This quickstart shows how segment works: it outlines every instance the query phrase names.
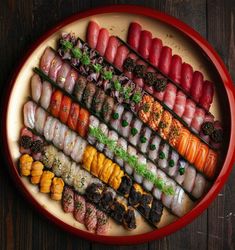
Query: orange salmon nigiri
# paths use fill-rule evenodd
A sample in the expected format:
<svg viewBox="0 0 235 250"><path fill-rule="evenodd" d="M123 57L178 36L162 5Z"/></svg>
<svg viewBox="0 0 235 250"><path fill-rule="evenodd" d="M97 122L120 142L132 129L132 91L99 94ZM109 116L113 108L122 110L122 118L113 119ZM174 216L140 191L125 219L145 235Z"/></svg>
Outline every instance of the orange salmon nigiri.
<svg viewBox="0 0 235 250"><path fill-rule="evenodd" d="M147 123L150 117L153 103L154 101L153 97L152 97L149 95L144 95L142 99L141 106L140 104L140 109L138 114L141 120L145 123Z"/></svg>
<svg viewBox="0 0 235 250"><path fill-rule="evenodd" d="M53 116L57 117L59 116L60 108L63 96L63 93L59 90L55 90L52 94L51 98L50 107L50 111Z"/></svg>
<svg viewBox="0 0 235 250"><path fill-rule="evenodd" d="M206 159L205 164L203 170L204 174L211 179L213 179L215 175L216 171L216 169L218 158L218 154L214 151L210 149Z"/></svg>
<svg viewBox="0 0 235 250"><path fill-rule="evenodd" d="M204 166L207 158L208 152L208 147L205 143L201 143L199 147L199 148L196 158L194 162L195 167L200 171L203 172Z"/></svg>
<svg viewBox="0 0 235 250"><path fill-rule="evenodd" d="M159 133L163 139L167 139L170 132L170 130L172 122L172 116L168 111L164 111L160 122L159 125Z"/></svg>
<svg viewBox="0 0 235 250"><path fill-rule="evenodd" d="M195 161L199 148L200 144L200 140L195 136L192 133L189 138L189 140L187 148L185 154L185 158L191 163L193 163Z"/></svg>
<svg viewBox="0 0 235 250"><path fill-rule="evenodd" d="M185 155L185 154L189 140L190 134L191 133L187 130L189 129L183 128L182 128L179 138L177 145L176 143L176 148L179 154L184 155Z"/></svg>
<svg viewBox="0 0 235 250"><path fill-rule="evenodd" d="M172 122L169 135L169 142L171 146L175 147L178 142L181 132L183 126L180 121L176 120L178 119L173 119Z"/></svg>
<svg viewBox="0 0 235 250"><path fill-rule="evenodd" d="M81 107L79 114L77 125L77 130L79 134L81 137L85 137L87 133L89 124L89 118L90 114L89 113L86 109L82 108Z"/></svg>
<svg viewBox="0 0 235 250"><path fill-rule="evenodd" d="M61 122L66 124L69 116L71 105L72 102L70 97L69 97L65 95L64 95L62 99L61 104L60 110L59 117L61 121Z"/></svg>

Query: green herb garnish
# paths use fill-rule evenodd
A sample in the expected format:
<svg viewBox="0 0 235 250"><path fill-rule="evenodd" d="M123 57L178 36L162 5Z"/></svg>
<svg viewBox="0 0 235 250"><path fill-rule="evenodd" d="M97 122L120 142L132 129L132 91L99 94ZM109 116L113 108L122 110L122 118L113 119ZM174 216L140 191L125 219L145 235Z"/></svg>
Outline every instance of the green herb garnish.
<svg viewBox="0 0 235 250"><path fill-rule="evenodd" d="M82 53L80 49L78 48L73 48L71 49L72 55L73 57L79 59L83 58L82 57Z"/></svg>
<svg viewBox="0 0 235 250"><path fill-rule="evenodd" d="M183 175L185 172L185 168L184 167L180 167L179 170L180 175Z"/></svg>
<svg viewBox="0 0 235 250"><path fill-rule="evenodd" d="M155 150L156 148L155 144L151 144L150 146L150 150Z"/></svg>
<svg viewBox="0 0 235 250"><path fill-rule="evenodd" d="M101 71L102 67L103 66L97 63L95 64L92 65L92 66L96 73L99 73Z"/></svg>
<svg viewBox="0 0 235 250"><path fill-rule="evenodd" d="M131 99L133 102L137 104L140 103L141 99L141 92L138 92L134 93Z"/></svg>
<svg viewBox="0 0 235 250"><path fill-rule="evenodd" d="M118 80L114 80L114 83L113 81L114 88L116 91L120 91L122 87L120 82Z"/></svg>
<svg viewBox="0 0 235 250"><path fill-rule="evenodd" d="M63 40L59 43L61 43L62 47L64 50L71 49L73 48L73 44L69 41Z"/></svg>
<svg viewBox="0 0 235 250"><path fill-rule="evenodd" d="M160 159L164 159L165 157L165 153L161 151L160 150L159 157Z"/></svg>
<svg viewBox="0 0 235 250"><path fill-rule="evenodd" d="M138 130L135 128L131 128L131 135L134 136L138 133Z"/></svg>
<svg viewBox="0 0 235 250"><path fill-rule="evenodd" d="M113 76L113 73L110 71L105 71L104 70L103 75L104 80L111 80Z"/></svg>
<svg viewBox="0 0 235 250"><path fill-rule="evenodd" d="M174 160L170 159L172 160L169 160L169 166L172 167L174 166Z"/></svg>
<svg viewBox="0 0 235 250"><path fill-rule="evenodd" d="M123 89L124 99L126 99L126 100L130 98L131 88L129 87L127 87Z"/></svg>
<svg viewBox="0 0 235 250"><path fill-rule="evenodd" d="M122 127L126 127L130 124L125 120L123 120L122 123Z"/></svg>
<svg viewBox="0 0 235 250"><path fill-rule="evenodd" d="M145 136L141 136L140 139L141 144L142 143L146 143L147 139Z"/></svg>
<svg viewBox="0 0 235 250"><path fill-rule="evenodd" d="M81 63L84 65L89 65L90 64L90 60L89 55L84 53L81 58Z"/></svg>
<svg viewBox="0 0 235 250"><path fill-rule="evenodd" d="M114 112L112 116L114 120L117 120L119 118L119 114L115 112L115 114Z"/></svg>

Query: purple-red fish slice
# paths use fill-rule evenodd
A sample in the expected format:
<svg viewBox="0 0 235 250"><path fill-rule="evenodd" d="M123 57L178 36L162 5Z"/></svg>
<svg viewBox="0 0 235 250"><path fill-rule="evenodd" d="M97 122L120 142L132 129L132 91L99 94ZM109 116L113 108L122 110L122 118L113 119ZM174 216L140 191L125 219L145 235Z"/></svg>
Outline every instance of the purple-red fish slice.
<svg viewBox="0 0 235 250"><path fill-rule="evenodd" d="M76 71L73 69L71 69L66 78L64 85L65 90L69 93L71 94L73 91L75 83L78 78L78 74L77 71Z"/></svg>
<svg viewBox="0 0 235 250"><path fill-rule="evenodd" d="M55 52L51 49L48 47L47 47L44 52L40 60L39 66L42 71L47 75L48 75L50 69L51 63L53 60L55 56Z"/></svg>
<svg viewBox="0 0 235 250"><path fill-rule="evenodd" d="M74 196L74 209L73 213L74 217L78 222L83 223L84 223L84 221L86 210L86 202L83 196L79 195L75 193Z"/></svg>
<svg viewBox="0 0 235 250"><path fill-rule="evenodd" d="M191 123L192 130L198 133L200 130L201 126L204 121L205 116L205 112L202 108L198 108L198 106L195 111L195 113Z"/></svg>
<svg viewBox="0 0 235 250"><path fill-rule="evenodd" d="M207 110L209 110L211 104L213 100L214 91L214 87L213 83L209 81L205 81L203 85L202 94L200 99L199 102L203 108L204 107Z"/></svg>
<svg viewBox="0 0 235 250"><path fill-rule="evenodd" d="M182 118L189 126L191 123L196 109L196 105L195 102L188 98L186 101L185 109L183 114Z"/></svg>
<svg viewBox="0 0 235 250"><path fill-rule="evenodd" d="M197 71L196 70L193 74L192 85L190 91L190 93L193 98L196 102L198 102L202 94L203 82L203 76L201 72Z"/></svg>
<svg viewBox="0 0 235 250"><path fill-rule="evenodd" d="M86 227L88 231L90 231L94 232L96 228L97 224L97 220L96 209L91 203L87 202L86 205L86 211L84 221Z"/></svg>
<svg viewBox="0 0 235 250"><path fill-rule="evenodd" d="M120 45L117 50L117 52L113 62L116 67L121 70L123 69L123 64L129 53L129 52L128 48L124 45Z"/></svg>
<svg viewBox="0 0 235 250"><path fill-rule="evenodd" d="M176 97L174 106L173 110L177 115L181 117L183 115L185 108L186 102L186 98L185 94L181 91L178 91Z"/></svg>
<svg viewBox="0 0 235 250"><path fill-rule="evenodd" d="M150 53L150 49L152 40L152 33L148 31L144 30L142 32L141 30L139 45L138 50L141 55L146 59L148 59Z"/></svg>
<svg viewBox="0 0 235 250"><path fill-rule="evenodd" d="M104 55L107 60L111 63L113 63L114 59L116 55L119 44L120 44L118 40L115 36L110 36L107 47L105 53L105 55Z"/></svg>
<svg viewBox="0 0 235 250"><path fill-rule="evenodd" d="M169 75L171 79L178 83L180 83L181 77L182 63L182 59L181 57L177 55L173 55L171 62L170 71L169 70Z"/></svg>
<svg viewBox="0 0 235 250"><path fill-rule="evenodd" d="M62 204L64 212L69 213L73 212L74 210L74 191L70 188L66 186L64 189L63 194L62 200Z"/></svg>
<svg viewBox="0 0 235 250"><path fill-rule="evenodd" d="M98 209L96 213L97 217L97 224L96 233L99 235L104 235L108 232L109 226L108 216L103 212L99 210Z"/></svg>
<svg viewBox="0 0 235 250"><path fill-rule="evenodd" d="M38 102L41 96L42 90L42 83L40 77L36 74L34 74L31 79L31 93L32 99L36 102Z"/></svg>
<svg viewBox="0 0 235 250"><path fill-rule="evenodd" d="M149 59L150 63L151 63L155 66L158 66L161 53L162 48L163 44L162 46L162 42L161 40L157 38L153 38L151 44L149 55Z"/></svg>
<svg viewBox="0 0 235 250"><path fill-rule="evenodd" d="M60 69L62 65L62 61L59 56L55 56L53 60L52 59L49 72L48 76L52 79L50 80L56 81L58 72Z"/></svg>
<svg viewBox="0 0 235 250"><path fill-rule="evenodd" d="M192 66L186 63L184 63L182 64L181 75L181 81L180 83L183 89L185 89L188 93L191 87L193 76L193 70Z"/></svg>
<svg viewBox="0 0 235 250"><path fill-rule="evenodd" d="M142 28L141 25L135 22L132 22L129 27L127 41L130 45L132 47L136 50L138 50L140 40L141 32Z"/></svg>
<svg viewBox="0 0 235 250"><path fill-rule="evenodd" d="M172 49L167 46L164 46L162 49L159 61L159 68L163 73L167 75L169 74L170 68L172 57Z"/></svg>
<svg viewBox="0 0 235 250"><path fill-rule="evenodd" d="M96 50L100 53L101 56L104 56L108 43L109 39L109 33L107 29L103 28L101 28L99 32L98 41L96 46Z"/></svg>
<svg viewBox="0 0 235 250"><path fill-rule="evenodd" d="M97 45L100 28L99 25L95 22L94 21L90 21L88 25L87 32L87 36L86 38L89 45L92 49L95 49Z"/></svg>
<svg viewBox="0 0 235 250"><path fill-rule="evenodd" d="M175 102L177 89L175 85L170 83L168 83L166 87L164 98L163 100L166 105L171 109L173 109Z"/></svg>
<svg viewBox="0 0 235 250"><path fill-rule="evenodd" d="M56 82L61 88L63 88L66 80L66 78L68 75L71 69L70 65L67 63L63 63L59 71L58 72Z"/></svg>

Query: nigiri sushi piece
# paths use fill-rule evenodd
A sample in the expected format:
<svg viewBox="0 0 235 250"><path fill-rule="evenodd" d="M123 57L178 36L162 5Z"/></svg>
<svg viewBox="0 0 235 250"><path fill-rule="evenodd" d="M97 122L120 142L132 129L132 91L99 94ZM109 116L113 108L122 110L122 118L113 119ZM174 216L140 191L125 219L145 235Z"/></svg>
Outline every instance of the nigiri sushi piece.
<svg viewBox="0 0 235 250"><path fill-rule="evenodd" d="M178 83L180 83L181 77L182 62L182 58L181 57L177 55L173 55L171 62L170 71L169 70L169 75L172 79L173 80Z"/></svg>
<svg viewBox="0 0 235 250"><path fill-rule="evenodd" d="M117 52L115 57L113 63L118 69L123 70L123 64L129 53L129 52L128 48L124 45L120 45L117 49Z"/></svg>
<svg viewBox="0 0 235 250"><path fill-rule="evenodd" d="M95 207L95 206L88 202L86 204L86 211L84 221L86 227L88 231L93 232L96 230L97 224L97 214L96 216L97 211Z"/></svg>
<svg viewBox="0 0 235 250"><path fill-rule="evenodd" d="M134 170L134 175L133 175L136 182L138 183L142 183L143 181L143 176L136 172L138 171ZM146 162L147 162L145 157L143 155L139 154L137 155L138 159L138 162L141 164L146 164Z"/></svg>
<svg viewBox="0 0 235 250"><path fill-rule="evenodd" d="M82 100L88 109L92 108L91 107L92 102L93 98L94 95L96 91L96 87L94 83L88 82L83 93L83 96Z"/></svg>
<svg viewBox="0 0 235 250"><path fill-rule="evenodd" d="M135 148L129 145L128 146L127 151L129 155L137 157L136 156L137 152ZM125 164L125 170L127 174L132 175L133 171L133 167L126 163Z"/></svg>
<svg viewBox="0 0 235 250"><path fill-rule="evenodd" d="M87 110L83 108L81 108L79 112L79 115L77 123L77 132L78 132L80 136L85 137L87 135L89 124L89 118L90 114L89 114L88 110Z"/></svg>
<svg viewBox="0 0 235 250"><path fill-rule="evenodd" d="M36 106L37 108L36 104L31 101L28 101L28 102L24 104L23 110L24 118L24 125L29 128L34 129L35 125L35 118Z"/></svg>
<svg viewBox="0 0 235 250"><path fill-rule="evenodd" d="M191 123L191 127L194 132L198 133L200 130L202 124L203 124L205 116L205 112L204 110L200 108L196 108L194 116Z"/></svg>
<svg viewBox="0 0 235 250"><path fill-rule="evenodd" d="M215 121L214 124L214 130L211 135L211 139L210 142L213 147L217 149L219 149L221 146L223 139L223 130L222 125L219 121Z"/></svg>
<svg viewBox="0 0 235 250"><path fill-rule="evenodd" d="M64 88L64 86L66 79L68 75L71 70L71 68L69 64L67 63L63 63L61 67L58 72L56 82L57 83L59 87Z"/></svg>
<svg viewBox="0 0 235 250"><path fill-rule="evenodd" d="M182 128L181 131L177 144L175 145L177 150L180 155L185 155L185 154L189 140L190 134L189 130L185 129L187 128Z"/></svg>
<svg viewBox="0 0 235 250"><path fill-rule="evenodd" d="M64 85L65 92L66 91L71 94L73 92L74 86L78 78L78 74L77 71L76 71L73 69L71 69L69 73L68 72Z"/></svg>
<svg viewBox="0 0 235 250"><path fill-rule="evenodd" d="M198 199L202 197L202 196L206 191L208 184L204 176L199 173L197 173L195 179L194 186L192 190L192 195L196 198Z"/></svg>
<svg viewBox="0 0 235 250"><path fill-rule="evenodd" d="M141 55L146 59L149 57L151 44L152 40L152 36L151 32L144 30L142 32L141 30L139 45L138 50Z"/></svg>
<svg viewBox="0 0 235 250"><path fill-rule="evenodd" d="M157 163L160 168L165 169L168 167L168 161L169 149L169 145L165 143L166 144L163 144L160 148L158 156L158 161Z"/></svg>
<svg viewBox="0 0 235 250"><path fill-rule="evenodd" d="M42 84L42 89L40 101L41 106L45 109L49 109L47 108L49 107L52 95L52 87L50 83L45 81Z"/></svg>
<svg viewBox="0 0 235 250"><path fill-rule="evenodd" d="M74 210L74 191L72 189L67 186L65 186L63 193L62 201L62 205L64 212L69 213L73 212Z"/></svg>
<svg viewBox="0 0 235 250"><path fill-rule="evenodd" d="M67 127L63 124L59 122L58 122L55 127L53 140L52 140L54 145L60 149L62 150L64 148L64 144L65 132L67 131Z"/></svg>
<svg viewBox="0 0 235 250"><path fill-rule="evenodd" d="M41 58L40 59L39 66L42 71L47 75L48 75L50 69L51 63L55 57L55 52L49 47L47 47L44 51L44 52Z"/></svg>
<svg viewBox="0 0 235 250"><path fill-rule="evenodd" d="M76 103L72 102L74 103L71 104L70 111L67 122L68 127L73 130L76 130L77 126L78 118L79 118L80 106Z"/></svg>
<svg viewBox="0 0 235 250"><path fill-rule="evenodd" d="M144 77L146 72L147 66L146 68L146 63L139 59L136 61L136 65L134 69L134 73L133 82L140 88L144 88Z"/></svg>
<svg viewBox="0 0 235 250"><path fill-rule="evenodd" d="M201 143L199 147L198 152L196 158L194 162L194 164L199 171L203 172L204 166L207 159L209 149L207 145L203 143Z"/></svg>
<svg viewBox="0 0 235 250"><path fill-rule="evenodd" d="M161 52L159 62L159 68L164 74L168 75L170 70L170 68L172 57L172 49L166 46L163 46Z"/></svg>
<svg viewBox="0 0 235 250"><path fill-rule="evenodd" d="M67 171L64 171L61 176L64 181L67 185L72 186L73 184L74 177L76 172L78 168L78 167L75 162L71 162L70 166L69 164L68 167Z"/></svg>
<svg viewBox="0 0 235 250"><path fill-rule="evenodd" d="M64 95L62 99L60 108L59 117L61 122L66 124L67 123L70 112L72 101L70 97Z"/></svg>
<svg viewBox="0 0 235 250"><path fill-rule="evenodd" d="M92 178L91 174L84 170L80 169L80 171L77 171L73 181L73 186L75 190L81 194L85 194L86 189L90 183Z"/></svg>
<svg viewBox="0 0 235 250"><path fill-rule="evenodd" d="M61 103L63 97L63 93L59 90L55 90L52 94L51 97L50 106L50 110L51 114L55 117L58 117L59 115Z"/></svg>
<svg viewBox="0 0 235 250"><path fill-rule="evenodd" d="M197 174L195 168L189 165L186 169L185 172L185 176L183 184L182 184L185 190L186 190L190 193L191 193L194 186L196 175Z"/></svg>
<svg viewBox="0 0 235 250"><path fill-rule="evenodd" d="M86 210L86 202L84 197L76 193L75 192L74 199L74 208L73 215L76 220L81 223L84 223L84 221Z"/></svg>
<svg viewBox="0 0 235 250"><path fill-rule="evenodd" d="M145 128L142 128L141 134L139 140L139 148L142 153L146 153L147 151L147 150L150 140L152 133L152 131L147 127L143 127Z"/></svg>
<svg viewBox="0 0 235 250"><path fill-rule="evenodd" d="M200 98L199 102L203 108L204 107L207 110L209 110L213 100L214 92L214 85L213 83L209 81L205 81L203 85L202 94Z"/></svg>
<svg viewBox="0 0 235 250"><path fill-rule="evenodd" d="M156 199L161 200L162 194L162 192L158 187L154 186L152 192L153 195ZM164 182L165 182L167 177L166 178L166 174L162 171L163 170L157 169L157 178L159 178Z"/></svg>
<svg viewBox="0 0 235 250"><path fill-rule="evenodd" d="M175 181L181 185L184 181L185 177L185 172L188 167L188 163L185 161L180 159L178 162L178 172L175 177Z"/></svg>
<svg viewBox="0 0 235 250"><path fill-rule="evenodd" d="M108 96L106 96L106 99L105 99L102 107L101 114L103 118L106 122L109 122L111 118L111 116L114 110L115 110L114 106L115 108L114 99L112 97Z"/></svg>
<svg viewBox="0 0 235 250"><path fill-rule="evenodd" d="M72 152L75 145L76 139L76 133L75 133L72 131L68 129L67 129L65 133L64 141L63 150L66 155L71 155Z"/></svg>
<svg viewBox="0 0 235 250"><path fill-rule="evenodd" d="M175 176L178 170L178 166L179 154L174 150L172 150L170 155L168 163L169 165L168 172L169 176Z"/></svg>
<svg viewBox="0 0 235 250"><path fill-rule="evenodd" d="M188 93L191 88L193 76L193 70L192 66L186 63L184 63L182 64L181 75L181 80L180 84L182 87L183 88L184 88Z"/></svg>
<svg viewBox="0 0 235 250"><path fill-rule="evenodd" d="M158 129L160 121L161 121L162 116L163 112L163 108L161 104L159 102L155 101L152 105L151 114L149 119L148 124L152 129L156 131Z"/></svg>
<svg viewBox="0 0 235 250"><path fill-rule="evenodd" d="M98 39L100 28L98 24L94 21L90 21L88 25L86 36L86 38L87 42L92 49L95 49L98 41Z"/></svg>
<svg viewBox="0 0 235 250"><path fill-rule="evenodd" d="M42 92L42 83L40 77L36 74L34 74L31 79L31 93L32 99L36 102L38 102L41 96Z"/></svg>
<svg viewBox="0 0 235 250"><path fill-rule="evenodd" d="M96 92L93 99L91 107L97 114L99 114L102 108L104 101L106 97L106 96L105 92L101 89L100 88L96 88Z"/></svg>
<svg viewBox="0 0 235 250"><path fill-rule="evenodd" d="M218 158L218 153L211 149L210 149L207 156L203 170L204 174L210 178L211 179L213 179L216 173L216 169Z"/></svg>
<svg viewBox="0 0 235 250"><path fill-rule="evenodd" d="M164 103L171 109L173 109L175 102L177 90L177 88L174 84L168 83L165 90L165 94L163 100Z"/></svg>
<svg viewBox="0 0 235 250"><path fill-rule="evenodd" d="M49 76L51 80L56 81L58 72L60 69L62 65L62 61L59 56L56 55L51 62L49 71L48 76Z"/></svg>
<svg viewBox="0 0 235 250"><path fill-rule="evenodd" d="M99 121L95 116L91 115L89 118L89 127L92 128L98 128L99 126ZM88 136L87 139L89 143L93 145L94 143L95 145L96 139L96 138L89 133L88 132Z"/></svg>
<svg viewBox="0 0 235 250"><path fill-rule="evenodd" d="M98 39L96 46L96 50L98 51L101 56L104 56L104 54L106 50L108 44L109 38L109 33L107 29L103 28L101 28L99 32Z"/></svg>
<svg viewBox="0 0 235 250"><path fill-rule="evenodd" d="M153 188L153 184L154 186L153 182L152 182L149 180L145 178L143 181L143 186L147 191L151 191ZM147 168L150 172L156 176L157 174L157 167L151 162L147 162Z"/></svg>
<svg viewBox="0 0 235 250"><path fill-rule="evenodd" d="M160 145L161 139L158 135L154 135L152 140L151 141L150 145L149 143L148 155L151 160L154 161L156 160L158 156L158 152Z"/></svg>
<svg viewBox="0 0 235 250"><path fill-rule="evenodd" d="M80 163L82 161L82 157L85 149L87 145L87 142L80 137L78 135L76 139L75 145L71 154L71 157L75 162Z"/></svg>
<svg viewBox="0 0 235 250"><path fill-rule="evenodd" d="M139 142L140 133L143 123L139 119L135 118L137 119L133 119L131 126L130 132L129 135L129 142L133 144L135 146L137 146L138 140Z"/></svg>
<svg viewBox="0 0 235 250"><path fill-rule="evenodd" d="M113 63L115 57L117 52L117 50L119 46L119 40L114 36L110 36L107 47L105 51L105 55L104 55L107 60L111 63Z"/></svg>
<svg viewBox="0 0 235 250"><path fill-rule="evenodd" d="M108 134L108 128L106 124L102 123L100 123L99 126L99 128L104 135L107 136ZM96 144L96 148L100 151L102 152L105 146L103 143L97 142Z"/></svg>
<svg viewBox="0 0 235 250"><path fill-rule="evenodd" d="M202 73L198 71L194 71L192 81L192 85L190 91L190 93L193 98L196 102L198 102L202 94L203 84L203 77Z"/></svg>
<svg viewBox="0 0 235 250"><path fill-rule="evenodd" d="M118 135L115 131L111 130L108 132L108 135L109 139L110 139L116 142L118 141ZM114 155L114 153L107 145L104 150L104 154L109 158L112 160Z"/></svg>
<svg viewBox="0 0 235 250"><path fill-rule="evenodd" d="M112 118L110 123L112 127L116 130L119 128L121 120L122 115L124 110L124 106L120 104L118 104L116 108L116 111L115 109L113 115L112 113Z"/></svg>
<svg viewBox="0 0 235 250"><path fill-rule="evenodd" d="M107 234L108 231L110 226L109 223L109 219L107 215L103 212L99 210L98 209L96 213L97 219L97 224L96 233L99 235L103 235Z"/></svg>
<svg viewBox="0 0 235 250"><path fill-rule="evenodd" d="M180 121L176 120L178 119L173 119L172 122L171 126L168 140L170 145L174 147L177 145L181 132L181 130L183 127L183 126Z"/></svg>
<svg viewBox="0 0 235 250"><path fill-rule="evenodd" d="M209 143L210 141L210 136L211 134L214 130L214 116L211 114L206 114L203 123L201 126L199 135L207 142Z"/></svg>
<svg viewBox="0 0 235 250"><path fill-rule="evenodd" d="M173 109L173 110L179 117L183 117L182 116L185 110L186 102L186 96L182 91L178 91L176 96L175 103Z"/></svg>
<svg viewBox="0 0 235 250"><path fill-rule="evenodd" d="M158 66L161 53L162 48L163 44L162 46L162 42L161 40L157 38L153 38L151 44L149 55L149 60L154 66Z"/></svg>
<svg viewBox="0 0 235 250"><path fill-rule="evenodd" d="M193 163L195 161L200 145L200 139L195 136L192 133L189 137L188 142L188 144L184 155L187 160L191 163Z"/></svg>
<svg viewBox="0 0 235 250"><path fill-rule="evenodd" d="M52 166L58 153L58 150L52 145L47 145L49 146L44 146L42 156L40 160L41 160L44 165L48 168L52 168Z"/></svg>
<svg viewBox="0 0 235 250"><path fill-rule="evenodd" d="M33 133L25 127L21 129L20 138L20 153L23 154L29 154L29 155L31 154L31 150L30 148L32 144L33 140Z"/></svg>
<svg viewBox="0 0 235 250"><path fill-rule="evenodd" d="M190 99L188 98L186 101L185 109L183 114L182 119L189 125L191 125L192 120L196 109L196 105L195 102L194 102Z"/></svg>
<svg viewBox="0 0 235 250"><path fill-rule="evenodd" d="M167 194L163 193L162 196L162 201L163 205L167 207L168 208L170 208L172 203L173 199L174 196L170 194ZM173 179L167 178L165 182L165 185L170 186L173 188L174 191L176 189L176 185L175 181L171 180Z"/></svg>
<svg viewBox="0 0 235 250"><path fill-rule="evenodd" d="M45 123L47 116L46 112L41 107L37 107L35 114L35 128L38 133L43 134L44 128Z"/></svg>
<svg viewBox="0 0 235 250"><path fill-rule="evenodd" d="M58 177L59 177L63 174L64 170L64 167L66 163L66 161L70 161L69 160L65 155L63 152L59 151L55 157L54 161L52 165L52 169L54 174Z"/></svg>
<svg viewBox="0 0 235 250"><path fill-rule="evenodd" d="M51 116L48 116L45 123L43 134L46 140L51 141L52 141L54 137L54 133L56 126L59 121Z"/></svg>
<svg viewBox="0 0 235 250"><path fill-rule="evenodd" d="M125 111L122 116L119 128L120 129L120 133L124 136L122 137L128 137L130 133L130 126L133 116L133 114L131 112L127 111Z"/></svg>
<svg viewBox="0 0 235 250"><path fill-rule="evenodd" d="M160 135L163 139L167 139L169 135L172 122L172 116L168 111L164 111L162 115L161 120L159 124L159 129L158 131Z"/></svg>
<svg viewBox="0 0 235 250"><path fill-rule="evenodd" d="M127 151L127 142L124 138L120 137L117 142L117 147L121 147L123 150ZM120 166L122 167L124 166L124 162L122 158L121 160L121 158L116 156L115 159L116 163Z"/></svg>
<svg viewBox="0 0 235 250"><path fill-rule="evenodd" d="M130 45L131 46L135 49L138 50L140 40L141 32L142 28L141 25L135 22L133 22L129 25L127 41Z"/></svg>
<svg viewBox="0 0 235 250"><path fill-rule="evenodd" d="M144 95L141 102L140 109L138 114L141 120L145 123L147 123L151 115L152 107L154 100L152 96L148 95Z"/></svg>
<svg viewBox="0 0 235 250"><path fill-rule="evenodd" d="M79 75L74 87L73 93L75 97L76 97L78 101L81 101L82 99L83 93L85 89L87 82L86 78L82 76Z"/></svg>

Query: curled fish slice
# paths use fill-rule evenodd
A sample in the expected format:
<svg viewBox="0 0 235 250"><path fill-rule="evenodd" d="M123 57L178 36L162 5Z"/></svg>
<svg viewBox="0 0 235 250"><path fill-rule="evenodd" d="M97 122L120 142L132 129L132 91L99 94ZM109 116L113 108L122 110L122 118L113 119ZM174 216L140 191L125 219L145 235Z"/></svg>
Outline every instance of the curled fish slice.
<svg viewBox="0 0 235 250"><path fill-rule="evenodd" d="M24 104L23 112L24 116L24 125L29 128L34 129L35 125L35 118L36 104L31 101L28 101L28 102Z"/></svg>
<svg viewBox="0 0 235 250"><path fill-rule="evenodd" d="M44 129L44 133L43 133L46 139L46 140L51 141L52 141L54 133L55 128L56 126L57 120L54 118L50 116L48 116L46 121L45 124Z"/></svg>
<svg viewBox="0 0 235 250"><path fill-rule="evenodd" d="M43 134L44 128L45 123L47 116L46 112L40 107L39 106L36 110L35 115L35 128L38 133Z"/></svg>
<svg viewBox="0 0 235 250"><path fill-rule="evenodd" d="M32 99L36 102L38 102L41 96L42 89L42 85L40 77L36 74L34 74L31 79L31 93Z"/></svg>
<svg viewBox="0 0 235 250"><path fill-rule="evenodd" d="M72 159L76 162L78 163L81 162L84 151L87 145L87 142L80 137L77 136L77 138L75 144L75 145L71 154Z"/></svg>
<svg viewBox="0 0 235 250"><path fill-rule="evenodd" d="M72 131L68 129L67 130L65 133L64 143L63 150L66 155L70 155L72 152L75 145L76 139L76 133L75 133Z"/></svg>
<svg viewBox="0 0 235 250"><path fill-rule="evenodd" d="M42 92L41 96L40 101L41 106L46 109L49 107L52 93L52 87L50 83L45 81L44 81L42 85Z"/></svg>

